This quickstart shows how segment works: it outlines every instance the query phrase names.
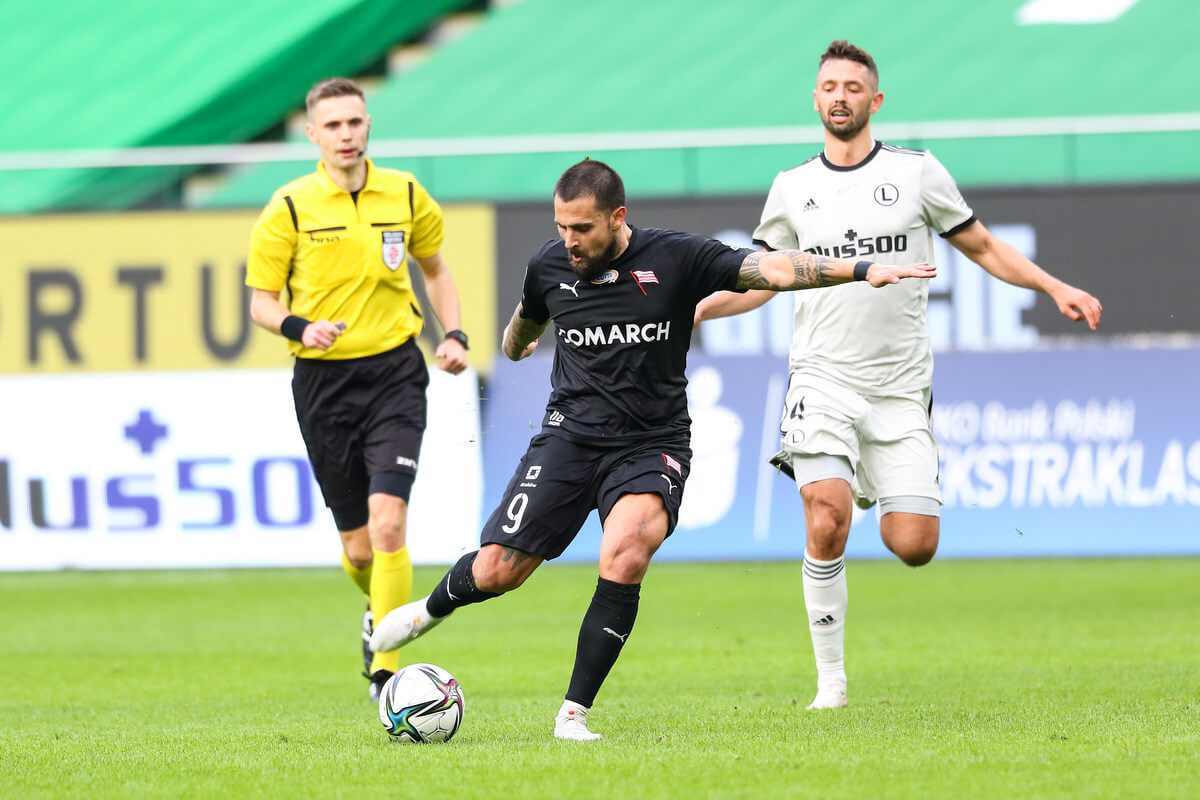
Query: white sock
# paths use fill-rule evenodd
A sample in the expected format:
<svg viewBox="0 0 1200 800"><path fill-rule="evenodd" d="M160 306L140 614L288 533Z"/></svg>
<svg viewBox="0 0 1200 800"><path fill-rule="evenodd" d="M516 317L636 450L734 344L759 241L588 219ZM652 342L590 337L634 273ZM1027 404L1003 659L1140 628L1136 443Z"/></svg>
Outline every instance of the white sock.
<svg viewBox="0 0 1200 800"><path fill-rule="evenodd" d="M805 551L803 562L803 589L818 674L818 685L834 679L846 680L844 661L844 628L848 597L844 557L828 561L815 560Z"/></svg>
<svg viewBox="0 0 1200 800"><path fill-rule="evenodd" d="M573 701L565 700L564 701L558 713L558 716L574 716L585 721L589 710L589 708Z"/></svg>

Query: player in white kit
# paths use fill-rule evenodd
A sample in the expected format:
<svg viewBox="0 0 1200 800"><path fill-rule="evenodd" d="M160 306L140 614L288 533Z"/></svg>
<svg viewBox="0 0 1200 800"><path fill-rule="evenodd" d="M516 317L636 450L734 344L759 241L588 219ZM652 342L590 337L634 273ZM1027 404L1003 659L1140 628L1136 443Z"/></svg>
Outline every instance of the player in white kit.
<svg viewBox="0 0 1200 800"><path fill-rule="evenodd" d="M877 500L882 540L891 551L911 567L929 563L937 549L941 499L938 481L939 462L930 423L932 359L926 322L927 282L905 281L878 291L856 283L795 293L794 333L789 358L790 381L781 426L781 450L771 461L796 479L805 509L806 547L803 563L803 588L818 673L818 691L809 709L847 706L847 684L843 648L847 595L844 555L854 501L866 508ZM993 235L975 218L946 169L929 152L895 147L872 139L869 119L882 105L876 64L868 53L843 40L833 42L820 59L813 104L826 129L824 151L774 179L754 239L767 250L797 249L838 258L900 264L932 261L935 232L1000 280L1047 293L1068 318L1085 321L1095 331L1102 309L1095 297L1058 280ZM725 292L712 295L698 306L695 322L743 312L764 304L775 293L751 291L741 295Z"/></svg>

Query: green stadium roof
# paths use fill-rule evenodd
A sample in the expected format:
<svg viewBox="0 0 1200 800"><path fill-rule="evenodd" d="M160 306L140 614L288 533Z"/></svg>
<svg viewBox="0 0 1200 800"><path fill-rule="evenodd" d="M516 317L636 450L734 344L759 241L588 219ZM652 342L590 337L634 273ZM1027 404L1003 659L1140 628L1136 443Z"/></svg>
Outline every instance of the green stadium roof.
<svg viewBox="0 0 1200 800"><path fill-rule="evenodd" d="M543 198L562 168L584 154L605 159L622 171L632 196L762 192L778 170L800 162L821 148L810 96L818 54L834 38L847 38L871 51L879 63L885 103L875 120L877 134L897 144L932 148L964 186L1200 180L1200 98L1190 87L1200 70L1200 4L1191 0L1131 0L1115 20L1087 24L1019 24L1020 14L1033 8L1091 8L1106 5L1072 0L844 0L838 3L810 0L613 0L599 5L558 0L525 0L492 10L478 29L433 51L432 58L370 94L374 141L545 136L580 136L555 153L432 155L379 160L414 171L440 200ZM243 142L268 130L299 105L309 84L330 74L353 74L450 9L476 4L452 0L264 0L165 6L146 0L65 0L24 6L19 23L10 13L0 62L9 78L0 90L8 112L0 122L0 156L47 151ZM0 213L77 208L121 208L172 195L191 166L0 171ZM595 134L702 133L744 128L802 132L773 144L685 144L660 149L607 149ZM260 206L277 186L313 166L317 154L303 160L241 168L205 204L213 206ZM1022 128L1026 136L999 136L1001 126ZM965 124L968 133L949 131L949 123ZM1044 121L1051 133L1031 134Z"/></svg>
<svg viewBox="0 0 1200 800"><path fill-rule="evenodd" d="M395 43L419 32L446 10L466 4L461 0L308 0L208 0L196 3L164 3L151 0L58 0L52 3L9 3L5 9L5 46L0 52L0 70L7 78L0 86L0 102L7 111L0 119L0 150L12 153L160 145L204 144L246 141L277 124L298 102L312 82L333 74L356 73L381 57ZM178 184L179 169L138 168L117 170L0 171L0 213L62 208L118 208L141 202L148 195Z"/></svg>
<svg viewBox="0 0 1200 800"><path fill-rule="evenodd" d="M1116 117L1118 129L1187 114L1200 121L1200 96L1189 90L1200 69L1200 4L1189 0L1139 0L1113 22L1019 25L1018 13L1028 0L911 0L847 0L837 3L802 0L726 0L697 3L690 0L611 0L601 5L555 0L526 0L491 13L485 26L438 50L430 60L409 73L392 79L370 97L374 140L776 127L817 125L810 103L817 58L832 39L847 38L871 51L879 64L885 103L874 123L881 136L899 123L999 120L1016 123L1065 118L1090 126L1099 117ZM543 199L563 168L582 154L606 159L622 172L632 195L763 192L776 172L801 161L821 149L813 141L801 144L711 147L494 156L432 156L380 161L413 170L440 199ZM889 136L897 144L930 147L965 186L1200 179L1200 122L1191 121L1189 130L1133 133L919 139ZM313 164L270 164L246 171L209 202L215 205L259 205L282 183Z"/></svg>

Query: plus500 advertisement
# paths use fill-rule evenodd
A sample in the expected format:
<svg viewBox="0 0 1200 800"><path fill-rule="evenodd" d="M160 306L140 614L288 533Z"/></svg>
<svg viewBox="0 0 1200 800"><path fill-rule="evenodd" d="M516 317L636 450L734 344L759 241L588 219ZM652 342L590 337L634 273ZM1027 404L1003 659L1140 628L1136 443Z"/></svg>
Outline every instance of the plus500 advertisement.
<svg viewBox="0 0 1200 800"><path fill-rule="evenodd" d="M334 565L340 561L340 540L316 483L298 430L291 399L289 370L246 371L0 377L0 569ZM477 546L482 487L477 379L473 370L453 377L434 369L428 393L429 418L408 518L409 548L415 563L448 563Z"/></svg>
<svg viewBox="0 0 1200 800"><path fill-rule="evenodd" d="M952 353L936 356L933 424L939 445L943 501L939 554L943 557L1162 554L1200 553L1200 416L1196 413L1200 384L1200 349L1130 349L1108 347L1014 353ZM765 356L716 357L693 353L689 361L693 460L677 530L659 552L658 559L743 559L799 557L804 548L804 519L797 487L765 462L778 446L778 429L787 380L785 359ZM550 358L538 356L518 363L498 362L485 411L485 514L493 507L541 419L549 389ZM847 552L854 557L887 557L874 509L855 514ZM600 527L594 513L563 559L593 561L599 552Z"/></svg>

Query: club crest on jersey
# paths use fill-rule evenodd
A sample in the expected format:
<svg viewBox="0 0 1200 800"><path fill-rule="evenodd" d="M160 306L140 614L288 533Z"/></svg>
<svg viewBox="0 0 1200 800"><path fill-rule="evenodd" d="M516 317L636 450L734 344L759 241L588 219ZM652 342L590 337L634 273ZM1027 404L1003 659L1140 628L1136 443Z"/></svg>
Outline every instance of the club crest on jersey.
<svg viewBox="0 0 1200 800"><path fill-rule="evenodd" d="M406 258L405 231L382 231L382 257L385 264L390 270L395 271Z"/></svg>
<svg viewBox="0 0 1200 800"><path fill-rule="evenodd" d="M608 270L598 278L591 280L591 283L597 285L611 284L617 281L619 274L616 270Z"/></svg>
<svg viewBox="0 0 1200 800"><path fill-rule="evenodd" d="M884 183L877 186L874 191L874 198L877 203L883 206L890 206L895 204L899 198L899 192L896 186L890 183Z"/></svg>

